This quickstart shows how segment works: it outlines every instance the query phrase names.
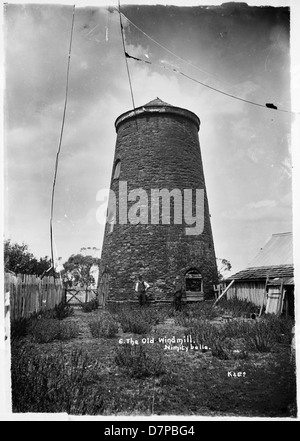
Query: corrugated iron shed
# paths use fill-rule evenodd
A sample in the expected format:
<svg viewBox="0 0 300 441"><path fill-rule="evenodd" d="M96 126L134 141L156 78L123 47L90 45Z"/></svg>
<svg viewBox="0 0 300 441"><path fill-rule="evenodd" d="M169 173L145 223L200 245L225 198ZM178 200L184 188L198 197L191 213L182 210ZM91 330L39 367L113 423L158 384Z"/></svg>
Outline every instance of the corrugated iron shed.
<svg viewBox="0 0 300 441"><path fill-rule="evenodd" d="M281 278L286 279L290 282L293 277L294 271L293 265L280 265L276 266L266 266L260 267L248 268L237 273L229 277L228 280L245 280L243 281L250 280L252 281L257 280L265 280L268 276L270 279L277 278Z"/></svg>
<svg viewBox="0 0 300 441"><path fill-rule="evenodd" d="M291 232L285 233L273 234L269 240L254 259L252 260L247 268L229 277L227 280L254 281L259 281L266 280L267 276L270 279L279 278L284 279L284 285L294 285L293 246L293 236Z"/></svg>
<svg viewBox="0 0 300 441"><path fill-rule="evenodd" d="M283 265L293 265L293 236L291 232L283 233L273 234L269 240L254 259L250 262L248 266L249 268L256 267L274 266Z"/></svg>

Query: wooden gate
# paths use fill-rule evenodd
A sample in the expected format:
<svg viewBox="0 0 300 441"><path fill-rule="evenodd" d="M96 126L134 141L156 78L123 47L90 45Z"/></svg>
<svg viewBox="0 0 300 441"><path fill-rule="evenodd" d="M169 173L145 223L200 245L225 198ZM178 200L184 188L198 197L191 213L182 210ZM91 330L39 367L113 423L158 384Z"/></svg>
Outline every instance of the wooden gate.
<svg viewBox="0 0 300 441"><path fill-rule="evenodd" d="M72 287L74 288L66 288L65 291L65 299L66 303L74 306L84 304L96 298L97 298L97 291L96 289L86 288Z"/></svg>

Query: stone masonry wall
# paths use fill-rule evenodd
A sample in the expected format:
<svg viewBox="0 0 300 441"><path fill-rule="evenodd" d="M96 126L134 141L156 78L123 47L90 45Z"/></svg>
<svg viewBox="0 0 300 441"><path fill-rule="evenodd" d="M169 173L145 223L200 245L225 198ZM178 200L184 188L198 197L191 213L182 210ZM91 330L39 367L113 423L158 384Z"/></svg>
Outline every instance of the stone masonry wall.
<svg viewBox="0 0 300 441"><path fill-rule="evenodd" d="M151 287L153 297L160 299L171 299L175 280L179 276L182 281L187 270L194 268L199 270L203 278L205 296L212 294L212 285L216 282L217 272L214 248L198 134L198 127L189 119L179 115L153 113L149 115L139 115L137 119L126 120L118 126L114 163L119 159L121 163L120 179L114 179L112 174L111 188L119 199L119 182L127 183L128 192L134 189L143 188L148 196L148 206L144 207L148 214L149 224L130 224L120 225L118 217L111 233L110 225L106 225L103 245L101 267L107 266L110 276L109 299L135 299L134 284L137 275L142 274ZM183 189L204 189L204 232L196 236L185 234L186 224L174 225L172 215L174 204L171 208L171 225L161 225L161 209L159 225L151 225L151 189L180 189L183 195ZM129 210L136 202L127 202Z"/></svg>

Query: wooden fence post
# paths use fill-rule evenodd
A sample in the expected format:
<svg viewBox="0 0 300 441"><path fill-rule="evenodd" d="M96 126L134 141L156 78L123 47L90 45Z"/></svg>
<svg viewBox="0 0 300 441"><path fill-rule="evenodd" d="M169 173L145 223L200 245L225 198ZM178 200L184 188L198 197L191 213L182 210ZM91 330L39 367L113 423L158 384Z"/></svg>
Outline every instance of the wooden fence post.
<svg viewBox="0 0 300 441"><path fill-rule="evenodd" d="M228 285L220 296L220 297L217 298L213 305L213 307L218 303L216 302L220 302L219 301L227 292L232 285L233 285L234 281L235 280L232 280L229 285Z"/></svg>

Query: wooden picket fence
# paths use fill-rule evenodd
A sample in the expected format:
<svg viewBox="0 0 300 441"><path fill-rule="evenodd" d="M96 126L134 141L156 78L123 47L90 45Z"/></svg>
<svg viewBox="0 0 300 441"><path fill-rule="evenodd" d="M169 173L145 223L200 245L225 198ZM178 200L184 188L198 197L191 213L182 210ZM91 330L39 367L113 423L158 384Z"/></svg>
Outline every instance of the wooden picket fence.
<svg viewBox="0 0 300 441"><path fill-rule="evenodd" d="M64 289L60 279L54 279L54 276L40 278L33 275L25 275L19 274L16 276L9 273L5 273L5 293L9 293L10 305L9 304L10 316L12 321L23 317L26 318L32 314L44 310L48 310L52 309L62 301L64 297Z"/></svg>

